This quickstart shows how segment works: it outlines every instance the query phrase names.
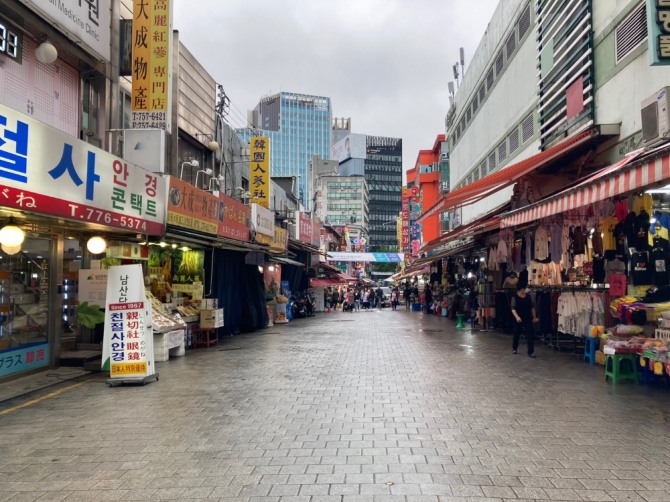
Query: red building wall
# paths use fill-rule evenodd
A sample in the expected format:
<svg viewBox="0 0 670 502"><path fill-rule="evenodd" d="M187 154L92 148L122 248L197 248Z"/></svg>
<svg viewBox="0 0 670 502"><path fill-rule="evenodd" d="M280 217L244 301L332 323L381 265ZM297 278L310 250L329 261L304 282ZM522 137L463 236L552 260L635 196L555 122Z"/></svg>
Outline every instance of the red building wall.
<svg viewBox="0 0 670 502"><path fill-rule="evenodd" d="M433 172L420 172L421 166L439 166L441 158L441 143L445 140L445 136L441 134L437 138L431 150L420 150L414 168L407 171L407 187L415 186L418 187L421 209L422 212L433 206L442 197L441 178L439 167ZM422 229L422 239L423 243L429 242L437 238L441 235L441 230L439 214L435 214L423 222Z"/></svg>

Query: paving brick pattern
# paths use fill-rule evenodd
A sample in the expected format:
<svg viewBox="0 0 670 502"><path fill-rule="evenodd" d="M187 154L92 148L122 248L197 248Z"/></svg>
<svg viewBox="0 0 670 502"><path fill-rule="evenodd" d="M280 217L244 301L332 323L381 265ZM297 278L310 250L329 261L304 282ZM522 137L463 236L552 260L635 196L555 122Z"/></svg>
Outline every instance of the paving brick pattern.
<svg viewBox="0 0 670 502"><path fill-rule="evenodd" d="M223 341L217 348L201 349L159 365L160 381L143 387L107 387L101 378L0 416L0 501L192 500L318 502L473 502L545 500L558 501L670 501L670 395L667 390L605 383L601 369L576 360L573 356L538 347L538 359L511 353L511 338L498 333L458 330L446 319L401 310L394 312L331 313Z"/></svg>

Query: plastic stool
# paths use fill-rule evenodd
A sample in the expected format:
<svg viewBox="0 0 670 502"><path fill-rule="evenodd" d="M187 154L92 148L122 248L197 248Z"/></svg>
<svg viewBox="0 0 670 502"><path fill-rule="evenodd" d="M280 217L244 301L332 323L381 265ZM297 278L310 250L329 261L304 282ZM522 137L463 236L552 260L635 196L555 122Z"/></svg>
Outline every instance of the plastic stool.
<svg viewBox="0 0 670 502"><path fill-rule="evenodd" d="M464 318L464 314L462 313L458 313L456 314L457 322L456 328L465 328L463 321Z"/></svg>
<svg viewBox="0 0 670 502"><path fill-rule="evenodd" d="M607 354L605 364L605 381L609 377L611 377L614 384L621 382L619 381L630 380L639 384L639 379L637 369L637 362L635 354Z"/></svg>
<svg viewBox="0 0 670 502"><path fill-rule="evenodd" d="M218 345L218 333L217 328L206 328L198 327L192 329L193 339L193 348L204 347L208 347L211 345Z"/></svg>
<svg viewBox="0 0 670 502"><path fill-rule="evenodd" d="M595 353L598 349L600 344L600 338L596 338L588 336L585 338L584 353L584 360L589 362L593 366L595 363Z"/></svg>

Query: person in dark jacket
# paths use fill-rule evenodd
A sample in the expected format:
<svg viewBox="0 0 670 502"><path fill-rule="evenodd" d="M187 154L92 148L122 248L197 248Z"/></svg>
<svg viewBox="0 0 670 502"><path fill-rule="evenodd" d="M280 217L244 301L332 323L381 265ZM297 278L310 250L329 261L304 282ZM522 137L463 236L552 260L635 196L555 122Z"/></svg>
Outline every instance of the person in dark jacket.
<svg viewBox="0 0 670 502"><path fill-rule="evenodd" d="M336 287L333 291L331 299L331 303L333 310L337 310L337 307L340 300L339 293Z"/></svg>
<svg viewBox="0 0 670 502"><path fill-rule="evenodd" d="M521 333L524 332L527 340L528 357L535 358L534 349L534 325L538 320L533 302L525 287L518 285L516 291L511 300L511 311L514 319L513 350L513 354L517 353Z"/></svg>

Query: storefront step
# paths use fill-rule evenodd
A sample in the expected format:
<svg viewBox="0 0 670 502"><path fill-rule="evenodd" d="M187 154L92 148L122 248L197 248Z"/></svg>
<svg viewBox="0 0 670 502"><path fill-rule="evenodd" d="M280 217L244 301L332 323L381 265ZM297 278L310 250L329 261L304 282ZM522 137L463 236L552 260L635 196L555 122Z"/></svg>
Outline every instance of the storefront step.
<svg viewBox="0 0 670 502"><path fill-rule="evenodd" d="M59 360L60 366L73 367L83 367L90 371L87 366L91 363L99 368L102 355L101 350L75 350L71 351L61 351Z"/></svg>

